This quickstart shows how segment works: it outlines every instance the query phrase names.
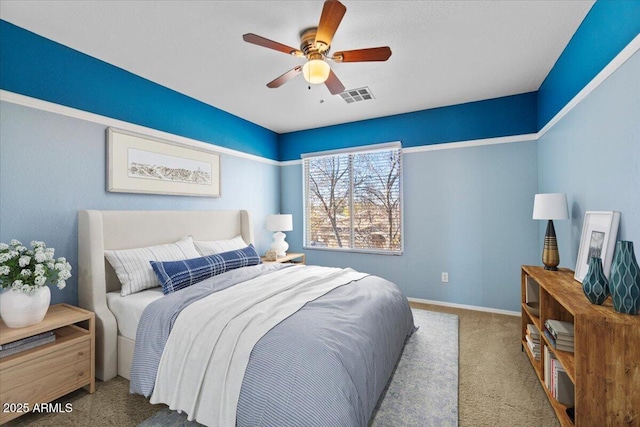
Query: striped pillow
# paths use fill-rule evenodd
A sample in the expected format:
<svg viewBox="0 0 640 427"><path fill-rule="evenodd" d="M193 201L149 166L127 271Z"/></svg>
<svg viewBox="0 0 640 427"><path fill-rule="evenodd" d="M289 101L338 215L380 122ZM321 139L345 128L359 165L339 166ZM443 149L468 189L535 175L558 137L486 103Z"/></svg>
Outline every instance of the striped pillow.
<svg viewBox="0 0 640 427"><path fill-rule="evenodd" d="M179 261L160 262L152 261L150 263L162 286L164 294L168 294L187 287L224 272L246 266L256 265L260 263L260 257L252 244L242 249L220 253L198 258Z"/></svg>
<svg viewBox="0 0 640 427"><path fill-rule="evenodd" d="M232 239L211 241L194 241L194 245L201 256L206 256L245 248L247 244L240 234Z"/></svg>
<svg viewBox="0 0 640 427"><path fill-rule="evenodd" d="M194 247L192 236L189 236L179 241L174 243L142 248L119 250L105 250L105 256L114 269L117 276L121 283L121 296L126 296L147 289L160 286L158 281L149 262L153 260L160 261L173 261L194 258L201 256Z"/></svg>

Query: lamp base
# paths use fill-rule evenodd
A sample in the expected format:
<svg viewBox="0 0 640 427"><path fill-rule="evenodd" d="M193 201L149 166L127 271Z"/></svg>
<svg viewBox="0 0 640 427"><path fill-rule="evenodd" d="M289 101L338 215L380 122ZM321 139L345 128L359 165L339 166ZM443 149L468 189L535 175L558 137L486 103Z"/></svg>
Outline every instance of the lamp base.
<svg viewBox="0 0 640 427"><path fill-rule="evenodd" d="M271 245L271 249L275 250L277 258L286 257L286 251L289 247L288 243L285 240L286 234L282 232L277 232L272 235L274 240Z"/></svg>
<svg viewBox="0 0 640 427"><path fill-rule="evenodd" d="M549 219L546 231L542 256L542 261L545 266L544 269L551 271L558 271L557 267L559 264L560 259L557 245L557 241L553 221Z"/></svg>

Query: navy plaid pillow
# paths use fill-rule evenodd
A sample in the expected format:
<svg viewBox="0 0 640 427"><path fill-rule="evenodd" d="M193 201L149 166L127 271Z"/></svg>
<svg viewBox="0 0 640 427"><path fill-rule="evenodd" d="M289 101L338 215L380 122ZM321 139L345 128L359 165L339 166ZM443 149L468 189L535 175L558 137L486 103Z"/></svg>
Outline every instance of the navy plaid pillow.
<svg viewBox="0 0 640 427"><path fill-rule="evenodd" d="M243 249L225 252L208 256L178 261L169 261L165 262L155 261L149 261L163 288L163 293L168 294L182 289L209 278L227 271L247 266L256 265L260 263L260 257L252 244Z"/></svg>

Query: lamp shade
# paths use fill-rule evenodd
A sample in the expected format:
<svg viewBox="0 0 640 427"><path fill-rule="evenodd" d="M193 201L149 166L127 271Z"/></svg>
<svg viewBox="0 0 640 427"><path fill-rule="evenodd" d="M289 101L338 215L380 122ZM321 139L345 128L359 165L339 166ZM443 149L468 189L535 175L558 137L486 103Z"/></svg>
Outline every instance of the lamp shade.
<svg viewBox="0 0 640 427"><path fill-rule="evenodd" d="M292 214L278 214L276 215L268 215L266 219L266 227L268 231L290 231L293 229L292 222Z"/></svg>
<svg viewBox="0 0 640 427"><path fill-rule="evenodd" d="M533 213L533 219L542 220L560 220L569 219L568 207L566 193L546 193L544 194L535 194Z"/></svg>

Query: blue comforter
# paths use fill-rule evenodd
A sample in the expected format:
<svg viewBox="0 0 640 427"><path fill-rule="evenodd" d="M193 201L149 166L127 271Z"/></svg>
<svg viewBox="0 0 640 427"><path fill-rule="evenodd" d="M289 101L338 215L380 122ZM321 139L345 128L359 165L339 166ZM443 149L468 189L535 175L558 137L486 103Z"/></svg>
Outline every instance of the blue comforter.
<svg viewBox="0 0 640 427"><path fill-rule="evenodd" d="M260 339L252 351L242 384L237 411L237 426L366 426L370 418L380 395L389 379L406 339L414 330L412 314L407 300L395 284L375 276L368 276L362 279L340 287L307 304L301 309L280 323ZM231 271L162 298L149 305L143 314L138 327L134 357L131 374L131 391L148 396L152 393L159 362L174 321L185 306L206 296L286 266L282 264L265 264Z"/></svg>

